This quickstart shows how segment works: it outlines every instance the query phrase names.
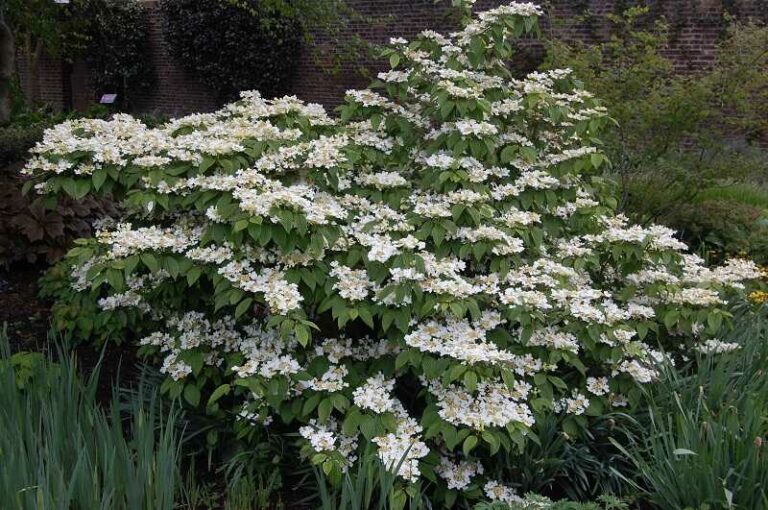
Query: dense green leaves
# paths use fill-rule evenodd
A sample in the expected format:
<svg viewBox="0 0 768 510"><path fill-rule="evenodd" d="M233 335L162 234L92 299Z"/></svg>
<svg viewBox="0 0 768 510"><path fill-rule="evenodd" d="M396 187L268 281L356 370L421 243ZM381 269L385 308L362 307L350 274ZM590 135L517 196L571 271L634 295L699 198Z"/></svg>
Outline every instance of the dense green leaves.
<svg viewBox="0 0 768 510"><path fill-rule="evenodd" d="M223 1L200 2L195 0L163 0L160 4L164 19L164 34L174 56L202 82L209 86L222 99L233 99L239 91L253 89L261 91L266 97L285 93L290 82L303 35L295 17L289 12L274 11L260 6L260 2L250 0L246 2L248 10Z"/></svg>

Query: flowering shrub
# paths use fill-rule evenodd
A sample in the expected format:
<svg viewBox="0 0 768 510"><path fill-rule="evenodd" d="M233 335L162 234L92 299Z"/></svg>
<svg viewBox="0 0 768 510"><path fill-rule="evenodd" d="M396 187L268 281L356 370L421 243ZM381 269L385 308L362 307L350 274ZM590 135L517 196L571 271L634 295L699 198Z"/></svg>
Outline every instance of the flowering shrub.
<svg viewBox="0 0 768 510"><path fill-rule="evenodd" d="M562 69L514 80L505 66L517 37L536 32L539 8L531 4L513 4L482 13L450 37L425 31L415 41L393 40L387 53L391 66L369 90L348 91L338 119L329 117L321 107L289 97L267 101L252 91L216 113L188 116L152 130L129 116L118 115L111 121L77 120L50 129L27 167L40 193L113 194L131 211L122 223L106 226L70 252L71 292L101 310L90 328L95 334L127 328L139 333L142 353L161 356L166 391L223 418L231 411L242 434L275 418L298 424L306 455L332 477L342 476L366 441L376 445L380 458L408 483L424 477L439 483L435 498L481 497L514 502L518 496L503 481L486 479L484 465L499 450L523 447L541 413L563 413L565 432L576 435L589 418L635 402L641 385L653 381L663 349L710 340L730 317L723 308L728 294L757 273L753 263L734 259L721 267L707 268L664 226L636 227L613 213L614 202L597 170L608 162L596 146L606 111Z"/></svg>

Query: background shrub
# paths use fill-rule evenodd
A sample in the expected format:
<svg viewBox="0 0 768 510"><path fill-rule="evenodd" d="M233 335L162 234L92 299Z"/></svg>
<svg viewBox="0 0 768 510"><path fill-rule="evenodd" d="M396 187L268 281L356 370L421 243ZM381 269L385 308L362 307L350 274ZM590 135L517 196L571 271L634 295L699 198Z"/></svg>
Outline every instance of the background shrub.
<svg viewBox="0 0 768 510"><path fill-rule="evenodd" d="M288 91L303 35L300 24L291 14L259 8L261 2L254 0L245 1L247 9L222 1L201 2L196 0L162 0L160 5L164 20L164 35L173 55L202 82L209 86L222 100L235 98L241 90L257 89L266 96L281 95Z"/></svg>
<svg viewBox="0 0 768 510"><path fill-rule="evenodd" d="M146 9L142 2L134 0L83 0L76 7L75 15L83 17L89 20L84 34L87 39L83 56L88 66L90 82L98 96L107 93L117 93L117 108L128 111L134 102L149 90L155 83L156 77L149 44L149 25Z"/></svg>
<svg viewBox="0 0 768 510"><path fill-rule="evenodd" d="M25 96L34 106L39 99L39 79L37 67L40 57L44 54L71 62L82 58L87 62L90 82L97 94L118 93L116 107L127 109L134 98L139 97L154 83L155 75L149 49L148 20L143 2L136 0L73 0L64 4L39 0L12 0L3 5L9 26L14 33L15 43L26 64L27 74Z"/></svg>
<svg viewBox="0 0 768 510"><path fill-rule="evenodd" d="M755 22L724 18L726 29L711 66L696 72L681 73L668 56L673 31L664 19L651 19L646 7L632 7L620 14L606 14L611 33L608 41L589 45L549 41L546 67L569 66L587 88L596 93L618 124L604 133L605 150L613 165L604 167L618 183L621 210L640 223L657 222L679 229L695 251L721 258L728 253L743 253L764 261L762 223L754 220L762 214L758 210L749 211L749 198L765 192L765 172L768 156L758 142L765 139L768 126L764 112L768 110L765 91L768 86L768 27ZM704 193L712 194L735 183L752 190L746 194L733 194L715 203L702 204ZM734 226L729 233L728 222Z"/></svg>
<svg viewBox="0 0 768 510"><path fill-rule="evenodd" d="M42 137L44 131L49 125L45 123L37 123L29 125L12 124L7 126L0 127L0 168L4 168L11 164L24 160L28 154L28 150L36 144Z"/></svg>
<svg viewBox="0 0 768 510"><path fill-rule="evenodd" d="M665 217L665 222L680 231L683 238L701 251L702 254L716 260L724 258L730 254L748 257L762 264L768 262L765 239L768 234L768 219L766 209L732 200L706 200L683 205Z"/></svg>

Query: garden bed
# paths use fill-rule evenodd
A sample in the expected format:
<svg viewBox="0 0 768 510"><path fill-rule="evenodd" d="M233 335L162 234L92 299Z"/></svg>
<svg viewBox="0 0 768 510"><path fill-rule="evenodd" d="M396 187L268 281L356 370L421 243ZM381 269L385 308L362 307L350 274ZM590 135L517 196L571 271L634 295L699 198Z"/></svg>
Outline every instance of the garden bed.
<svg viewBox="0 0 768 510"><path fill-rule="evenodd" d="M73 120L46 131L23 170L27 183L51 209L90 201L83 233L60 237L48 254L67 253L38 281L42 267L15 265L0 275L0 320L8 321L12 355L3 334L0 364L8 404L0 407L0 438L11 437L0 453L13 452L14 477L0 477L0 493L15 494L17 506L104 507L104 497L121 510L316 508L346 509L583 510L759 508L768 502L768 426L768 358L765 269L731 252L759 245L749 235L719 240L711 234L724 226L701 224L697 257L672 228L622 214L637 198L638 184L659 182L655 169L618 193L612 176L631 167L646 150L616 142L611 111L583 87L595 55L570 56L578 69L548 69L512 79L507 65L520 39L538 34L539 6L512 3L471 18L471 5L455 2L464 15L464 28L448 36L426 31L411 42L396 37L382 53L391 66L368 89L347 91L337 116L294 97L266 99L253 90L216 112L149 124L129 115ZM625 28L626 45L599 47L600 52L622 51L663 74L668 66L644 52L665 40L663 33L632 31L642 8L611 19ZM688 167L691 152L681 148L657 157L658 169ZM755 208L742 214L747 231L762 221L759 192ZM689 83L669 76L662 95L675 98ZM619 114L624 101L596 83ZM44 229L26 231L26 241L38 243ZM704 199L701 211L724 207ZM688 191L687 180L664 190ZM13 217L27 215L23 197ZM632 125L635 115L627 114L620 128ZM50 324L59 336L44 338Z"/></svg>

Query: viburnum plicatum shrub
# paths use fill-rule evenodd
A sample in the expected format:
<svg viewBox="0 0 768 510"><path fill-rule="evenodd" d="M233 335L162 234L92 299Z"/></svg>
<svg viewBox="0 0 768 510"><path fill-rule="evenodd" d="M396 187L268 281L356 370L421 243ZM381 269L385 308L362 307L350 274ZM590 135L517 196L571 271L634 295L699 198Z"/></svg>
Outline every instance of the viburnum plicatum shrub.
<svg viewBox="0 0 768 510"><path fill-rule="evenodd" d="M275 419L297 424L307 457L335 479L350 467L363 447L372 447L406 484L424 478L437 482L434 497L451 503L457 496L517 501L511 487L483 475L500 449L522 448L535 432L536 415L560 413L565 432L577 435L588 419L637 402L640 385L654 381L657 363L681 344L709 352L731 348L712 337L728 322L726 299L758 272L751 262L737 260L709 269L663 226L635 226L613 213L615 203L598 169L607 162L597 146L599 132L608 121L605 110L562 69L515 79L505 66L517 38L537 31L538 6L514 3L481 13L450 37L427 31L413 41L393 39L387 53L391 66L369 90L349 90L338 118L293 97L265 100L253 91L215 113L188 116L152 130L130 116L67 122L49 130L26 168L40 193L113 194L131 211L120 223L102 225L94 239L83 240L69 255L72 283L61 299L89 302L100 311L71 325L93 335L112 334L122 328L138 333L142 353L161 357L165 391L222 418L233 416L242 435Z"/></svg>

